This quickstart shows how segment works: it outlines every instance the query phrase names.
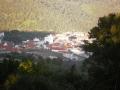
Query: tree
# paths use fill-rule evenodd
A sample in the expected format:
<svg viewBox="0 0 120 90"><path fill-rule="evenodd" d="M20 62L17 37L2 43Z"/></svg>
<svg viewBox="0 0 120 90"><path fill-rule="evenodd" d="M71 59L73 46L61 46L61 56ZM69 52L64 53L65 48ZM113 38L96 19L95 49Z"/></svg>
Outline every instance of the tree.
<svg viewBox="0 0 120 90"><path fill-rule="evenodd" d="M90 83L92 81L89 86L90 86L90 90L117 90L119 88L120 77L119 79L120 73L120 15L118 14L108 14L110 15L99 18L98 25L90 30L89 35L90 38L94 39L92 43L90 43L86 42L86 43L83 47L86 52L92 52L92 55L88 58L90 59L86 60L88 66L88 64L90 65L88 69Z"/></svg>

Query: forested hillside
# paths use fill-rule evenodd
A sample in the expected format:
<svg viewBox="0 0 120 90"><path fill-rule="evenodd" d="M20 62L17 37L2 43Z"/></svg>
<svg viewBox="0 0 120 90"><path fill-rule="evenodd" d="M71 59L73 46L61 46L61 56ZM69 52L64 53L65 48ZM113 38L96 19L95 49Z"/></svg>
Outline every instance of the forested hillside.
<svg viewBox="0 0 120 90"><path fill-rule="evenodd" d="M16 44L21 43L23 41L27 40L31 40L35 38L36 37L41 39L45 39L43 38L47 35L51 33L45 32L27 32L15 30L11 30L13 31L8 31L4 32L4 36L2 40L3 41L7 41L11 42L11 41L15 43Z"/></svg>
<svg viewBox="0 0 120 90"><path fill-rule="evenodd" d="M32 31L30 30L47 31L87 31L95 25L98 19L98 17L100 17L109 13L119 11L120 1L118 0L0 0L0 30L12 30L16 29L23 30L27 30Z"/></svg>

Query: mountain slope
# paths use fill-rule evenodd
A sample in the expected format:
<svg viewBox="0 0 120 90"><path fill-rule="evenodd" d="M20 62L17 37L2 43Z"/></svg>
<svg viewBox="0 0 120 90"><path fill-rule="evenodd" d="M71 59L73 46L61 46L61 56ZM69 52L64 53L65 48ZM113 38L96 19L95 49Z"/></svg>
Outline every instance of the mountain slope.
<svg viewBox="0 0 120 90"><path fill-rule="evenodd" d="M0 30L9 30L13 29L28 30L48 31L87 31L91 28L97 23L98 17L100 17L109 13L114 12L119 12L120 2L120 1L114 0L72 0L0 0Z"/></svg>

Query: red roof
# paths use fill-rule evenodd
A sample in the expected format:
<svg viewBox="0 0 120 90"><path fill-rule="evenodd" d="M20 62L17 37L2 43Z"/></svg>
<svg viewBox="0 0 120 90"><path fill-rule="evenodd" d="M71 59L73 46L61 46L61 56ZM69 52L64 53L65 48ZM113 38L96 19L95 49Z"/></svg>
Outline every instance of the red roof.
<svg viewBox="0 0 120 90"><path fill-rule="evenodd" d="M55 47L50 49L54 50L52 51L56 51L64 53L68 52L69 51L65 48L59 47Z"/></svg>
<svg viewBox="0 0 120 90"><path fill-rule="evenodd" d="M58 50L68 50L66 48L58 47L51 47L51 49Z"/></svg>
<svg viewBox="0 0 120 90"><path fill-rule="evenodd" d="M53 43L52 46L58 46L62 44L59 43Z"/></svg>

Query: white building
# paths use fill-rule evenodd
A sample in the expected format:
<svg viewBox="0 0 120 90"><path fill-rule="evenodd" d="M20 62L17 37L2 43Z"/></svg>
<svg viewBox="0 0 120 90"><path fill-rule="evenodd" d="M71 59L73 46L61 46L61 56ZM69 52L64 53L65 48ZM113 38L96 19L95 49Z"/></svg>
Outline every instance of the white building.
<svg viewBox="0 0 120 90"><path fill-rule="evenodd" d="M0 44L4 36L4 32L3 32L1 33L0 34Z"/></svg>
<svg viewBox="0 0 120 90"><path fill-rule="evenodd" d="M75 54L71 53L65 53L64 52L63 57L67 58L71 60L79 60L79 59Z"/></svg>
<svg viewBox="0 0 120 90"><path fill-rule="evenodd" d="M48 36L44 38L44 42L46 43L49 42L47 43L52 44L54 39L53 35L52 34L48 35Z"/></svg>
<svg viewBox="0 0 120 90"><path fill-rule="evenodd" d="M34 38L33 41L35 42L39 42L41 40L38 38Z"/></svg>

